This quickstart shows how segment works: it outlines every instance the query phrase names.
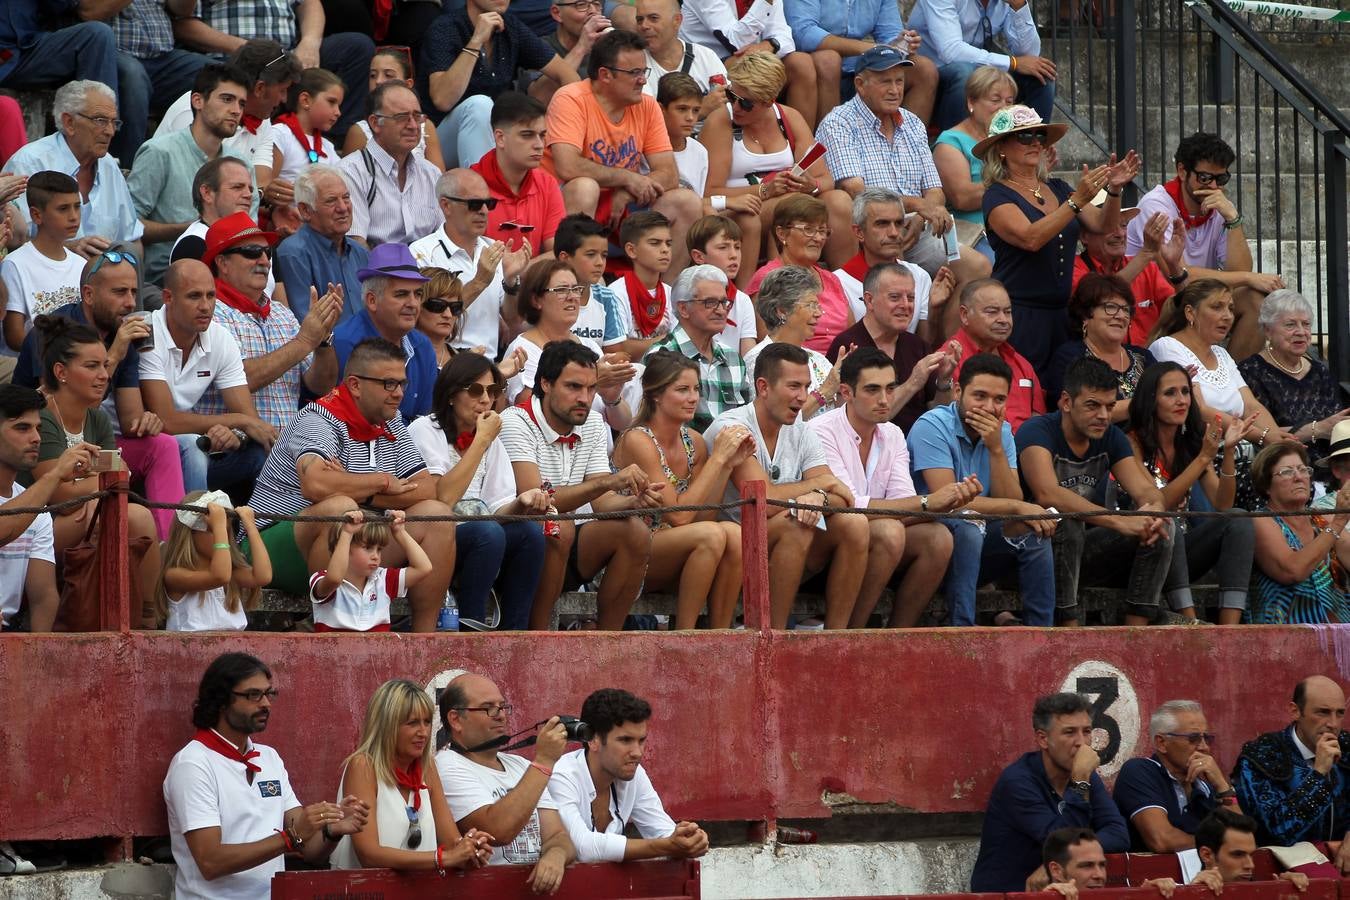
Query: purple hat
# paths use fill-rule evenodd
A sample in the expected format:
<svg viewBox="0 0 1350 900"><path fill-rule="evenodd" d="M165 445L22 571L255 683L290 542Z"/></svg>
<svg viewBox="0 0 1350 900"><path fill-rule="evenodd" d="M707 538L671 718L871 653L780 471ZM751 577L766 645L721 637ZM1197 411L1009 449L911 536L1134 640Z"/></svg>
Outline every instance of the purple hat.
<svg viewBox="0 0 1350 900"><path fill-rule="evenodd" d="M417 263L408 247L400 243L384 243L377 246L369 252L368 265L357 272L357 278L363 281L373 278L386 277L427 283L430 279L420 273Z"/></svg>

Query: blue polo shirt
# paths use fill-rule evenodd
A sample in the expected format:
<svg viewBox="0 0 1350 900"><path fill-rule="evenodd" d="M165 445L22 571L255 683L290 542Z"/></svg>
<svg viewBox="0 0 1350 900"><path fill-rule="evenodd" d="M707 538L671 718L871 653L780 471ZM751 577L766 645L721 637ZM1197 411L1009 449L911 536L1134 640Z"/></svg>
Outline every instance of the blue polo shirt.
<svg viewBox="0 0 1350 900"><path fill-rule="evenodd" d="M406 367L408 385L399 409L407 422L430 412L433 387L438 375L435 350L428 337L419 331L413 330L402 338L401 345L408 357ZM333 332L333 343L340 370L344 372L347 360L356 345L367 338L381 337L365 309L341 323Z"/></svg>
<svg viewBox="0 0 1350 900"><path fill-rule="evenodd" d="M1186 799L1184 788L1166 769L1156 753L1152 757L1131 759L1123 765L1115 783L1113 795L1117 806L1128 823L1132 852L1153 852L1144 841L1133 820L1134 816L1145 809L1158 808L1163 810L1172 826L1188 834L1194 834L1202 820L1220 805L1213 798L1209 785L1200 779L1194 782L1191 796Z"/></svg>
<svg viewBox="0 0 1350 900"><path fill-rule="evenodd" d="M979 478L982 486L982 496L988 496L991 482L989 451L982 440L970 438L959 415L957 402L928 410L920 416L906 437L911 457L911 466L915 490L920 494L930 492L922 473L926 469L946 468L952 470L957 482L972 474ZM1008 465L1015 471L1017 467L1016 447L1010 425L1005 421L1002 427L1002 442Z"/></svg>
<svg viewBox="0 0 1350 900"><path fill-rule="evenodd" d="M342 285L344 290L343 322L364 309L360 279L356 273L368 265L369 251L347 236L343 238L343 249L339 254L330 240L315 231L307 224L276 246L273 264L275 277L285 285L287 302L298 320L303 320L309 309L311 286L321 295L326 292L329 283Z"/></svg>

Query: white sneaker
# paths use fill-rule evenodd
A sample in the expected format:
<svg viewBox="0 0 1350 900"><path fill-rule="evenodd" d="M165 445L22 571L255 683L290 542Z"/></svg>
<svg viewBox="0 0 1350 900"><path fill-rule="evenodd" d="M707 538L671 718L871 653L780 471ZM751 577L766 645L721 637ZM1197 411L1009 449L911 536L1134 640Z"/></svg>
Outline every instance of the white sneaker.
<svg viewBox="0 0 1350 900"><path fill-rule="evenodd" d="M21 875L32 874L36 872L36 867L17 853L9 842L0 841L0 875Z"/></svg>

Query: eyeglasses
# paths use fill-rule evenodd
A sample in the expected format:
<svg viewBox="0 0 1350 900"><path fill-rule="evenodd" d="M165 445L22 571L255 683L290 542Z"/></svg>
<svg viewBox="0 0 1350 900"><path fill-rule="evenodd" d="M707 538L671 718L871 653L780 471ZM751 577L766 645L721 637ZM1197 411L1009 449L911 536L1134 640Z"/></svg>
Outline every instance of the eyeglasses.
<svg viewBox="0 0 1350 900"><path fill-rule="evenodd" d="M101 253L89 272L90 277L97 273L105 261L114 264L126 262L134 267L138 264L137 257L128 251L109 250Z"/></svg>
<svg viewBox="0 0 1350 900"><path fill-rule="evenodd" d="M1036 130L1017 132L1013 136L1018 143L1024 145L1030 145L1034 143L1045 144L1048 139L1048 131L1041 129Z"/></svg>
<svg viewBox="0 0 1350 900"><path fill-rule="evenodd" d="M697 302L701 304L705 310L714 310L718 309L729 310L733 304L730 299L723 297L721 298L705 298L695 300L693 297L689 302Z"/></svg>
<svg viewBox="0 0 1350 900"><path fill-rule="evenodd" d="M502 387L496 384L486 385L478 382L474 382L461 389L472 399L479 399L486 393L491 399L496 400L502 393Z"/></svg>
<svg viewBox="0 0 1350 900"><path fill-rule="evenodd" d="M441 314L448 309L456 318L462 314L464 305L462 300L435 297L424 299L421 304L423 309L434 314Z"/></svg>
<svg viewBox="0 0 1350 900"><path fill-rule="evenodd" d="M813 226L801 224L788 225L789 230L799 230L807 239L824 238L828 238L832 232L831 228L827 226Z"/></svg>
<svg viewBox="0 0 1350 900"><path fill-rule="evenodd" d="M414 850L420 848L422 837L422 833L419 821L420 816L418 810L411 806L405 806L406 811L409 821L409 826L405 842L406 849Z"/></svg>
<svg viewBox="0 0 1350 900"><path fill-rule="evenodd" d="M1286 466L1276 470L1272 473L1275 477L1286 478L1297 476L1310 476L1314 470L1310 467L1305 465L1299 465L1297 466Z"/></svg>
<svg viewBox="0 0 1350 900"><path fill-rule="evenodd" d="M535 230L536 226L531 224L519 223L509 221L498 224L497 229L501 231L511 231L518 230L523 234L527 234Z"/></svg>
<svg viewBox="0 0 1350 900"><path fill-rule="evenodd" d="M729 87L725 89L725 95L728 101L739 105L742 110L748 112L754 109L756 102L754 99L743 96L734 92Z"/></svg>
<svg viewBox="0 0 1350 900"><path fill-rule="evenodd" d="M232 695L246 699L249 703L259 703L265 698L270 701L276 700L279 692L274 688L270 688L265 690L259 689L253 689L245 691L231 691Z"/></svg>
<svg viewBox="0 0 1350 900"><path fill-rule="evenodd" d="M1129 306L1124 304L1112 303L1102 303L1097 308L1104 312L1108 318L1123 315L1128 317L1132 314Z"/></svg>
<svg viewBox="0 0 1350 900"><path fill-rule="evenodd" d="M475 711L483 713L492 718L500 716L509 716L513 709L513 705L502 703L504 704L486 704L480 707L454 707L457 711L466 712Z"/></svg>
<svg viewBox="0 0 1350 900"><path fill-rule="evenodd" d="M372 116L377 119L388 120L392 120L401 126L413 123L421 124L427 118L426 114L419 111L415 112L410 111L396 114L384 114L376 113Z"/></svg>
<svg viewBox="0 0 1350 900"><path fill-rule="evenodd" d="M120 130L123 124L123 120L116 118L111 118L104 116L90 116L79 111L76 115L89 121L99 130L110 128L115 131Z"/></svg>
<svg viewBox="0 0 1350 900"><path fill-rule="evenodd" d="M614 73L627 75L635 79L646 79L651 71L649 67L629 69L618 68L610 66L600 66Z"/></svg>
<svg viewBox="0 0 1350 900"><path fill-rule="evenodd" d="M289 52L283 51L280 55L273 59L262 67L264 71L274 65L284 60L289 56Z"/></svg>
<svg viewBox="0 0 1350 900"><path fill-rule="evenodd" d="M1231 180L1231 173L1227 172L1219 173L1213 173L1191 170L1191 172L1199 183L1203 185L1207 185L1212 183L1221 187L1226 185Z"/></svg>
<svg viewBox="0 0 1350 900"><path fill-rule="evenodd" d="M271 250L268 246L262 245L247 245L249 246L234 247L221 251L219 255L236 255L244 257L246 259L256 261L266 254L270 259Z"/></svg>
<svg viewBox="0 0 1350 900"><path fill-rule="evenodd" d="M447 195L443 198L455 202L465 204L469 211L474 212L478 212L485 208L490 211L494 209L498 201L496 198L463 198Z"/></svg>
<svg viewBox="0 0 1350 900"><path fill-rule="evenodd" d="M568 296L580 298L585 289L583 285L575 285L571 286L564 286L552 287L545 289L544 293L552 294L556 298L561 299Z"/></svg>
<svg viewBox="0 0 1350 900"><path fill-rule="evenodd" d="M404 390L408 387L409 379L391 379L379 378L352 373L349 373L361 380L369 381L379 383L387 393L393 393Z"/></svg>
<svg viewBox="0 0 1350 900"><path fill-rule="evenodd" d="M1187 741L1190 745L1198 745L1202 740L1208 744L1214 743L1216 739L1216 734L1212 732L1188 732L1184 733L1170 732L1163 732L1164 736Z"/></svg>
<svg viewBox="0 0 1350 900"><path fill-rule="evenodd" d="M554 5L561 8L575 7L579 9L588 8L600 9L603 5L601 0L573 0L573 2L556 2Z"/></svg>

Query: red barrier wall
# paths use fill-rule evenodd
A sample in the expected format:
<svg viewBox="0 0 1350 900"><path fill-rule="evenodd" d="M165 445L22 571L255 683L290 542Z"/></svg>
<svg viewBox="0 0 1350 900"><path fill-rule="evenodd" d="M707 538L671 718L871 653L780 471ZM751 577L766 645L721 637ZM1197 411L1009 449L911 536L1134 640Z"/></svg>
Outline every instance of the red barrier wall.
<svg viewBox="0 0 1350 900"><path fill-rule="evenodd" d="M271 900L326 900L351 895L367 900L434 900L447 897L457 900L503 900L514 897L534 897L527 884L531 866L494 866L470 872L450 870L444 878L433 872L399 873L385 869L372 869L349 872L290 872L273 876ZM653 860L618 864L577 864L570 866L552 900L626 900L630 898L649 900L699 900L699 862L694 860Z"/></svg>

